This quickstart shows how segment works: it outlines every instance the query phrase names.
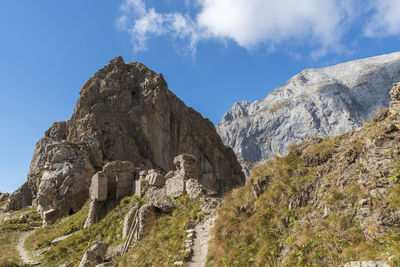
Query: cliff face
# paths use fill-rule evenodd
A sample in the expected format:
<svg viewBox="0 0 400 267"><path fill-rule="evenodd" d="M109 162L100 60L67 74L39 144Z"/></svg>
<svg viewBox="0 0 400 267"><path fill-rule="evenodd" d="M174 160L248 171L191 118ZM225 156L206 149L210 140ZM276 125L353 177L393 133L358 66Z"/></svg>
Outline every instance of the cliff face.
<svg viewBox="0 0 400 267"><path fill-rule="evenodd" d="M273 158L254 168L246 186L237 189L223 199L214 231L215 236L209 256L212 265L235 265L246 266L250 261L252 265L291 266L340 266L351 261L383 260L393 266L400 266L399 234L400 223L400 82L391 91L392 101L389 108L378 112L373 120L364 126L328 139L314 138L302 144L291 147L287 156ZM383 264L364 264L345 265L348 266L389 266Z"/></svg>
<svg viewBox="0 0 400 267"><path fill-rule="evenodd" d="M117 57L86 82L80 92L80 96L70 120L66 122L58 122L53 124L36 146L28 175L28 181L24 188L28 186L32 194L33 201L37 203L43 217L54 219L77 211L87 199L90 180L93 174L109 162L117 160L132 162L138 170L157 169L164 172L173 168L173 160L175 156L185 153L192 154L197 158L198 168L201 175L199 181L205 189L221 195L244 183L244 178L239 164L233 151L225 147L211 122L192 109L188 107L171 92L161 74L157 74L140 63L124 63L121 57ZM18 195L11 197L7 209L21 208L17 203Z"/></svg>
<svg viewBox="0 0 400 267"><path fill-rule="evenodd" d="M255 162L270 158L276 154L281 155L285 154L289 145L302 142L312 137L319 136L325 138L339 134L360 126L378 110L389 105L389 92L394 82L400 81L400 52L366 59L354 61L320 69L308 69L296 75L282 85L271 92L265 99L251 103L244 101L235 104L224 116L217 129L225 144L233 149L240 160Z"/></svg>

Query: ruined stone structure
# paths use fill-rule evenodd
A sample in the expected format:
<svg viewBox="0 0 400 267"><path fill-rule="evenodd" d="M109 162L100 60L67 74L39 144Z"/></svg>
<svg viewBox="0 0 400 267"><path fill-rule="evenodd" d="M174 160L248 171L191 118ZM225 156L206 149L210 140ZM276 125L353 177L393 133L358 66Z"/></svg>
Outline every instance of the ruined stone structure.
<svg viewBox="0 0 400 267"><path fill-rule="evenodd" d="M128 195L135 194L141 196L140 191L141 189L138 171L130 161L113 161L105 165L102 170L92 176L90 190L90 200L91 198L89 213L85 224L85 228L90 226L94 223L98 222L107 211L108 207L125 196Z"/></svg>

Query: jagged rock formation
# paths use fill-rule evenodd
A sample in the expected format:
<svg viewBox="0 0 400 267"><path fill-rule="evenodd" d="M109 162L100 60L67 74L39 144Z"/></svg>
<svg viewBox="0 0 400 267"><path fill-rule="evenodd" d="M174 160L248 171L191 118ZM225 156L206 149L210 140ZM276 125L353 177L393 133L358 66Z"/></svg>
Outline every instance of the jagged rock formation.
<svg viewBox="0 0 400 267"><path fill-rule="evenodd" d="M129 161L137 169L156 169L164 172L171 169L174 157L185 152L196 156L198 171L202 174L199 180L203 187L220 195L224 194L233 188L244 183L244 178L234 152L224 146L213 125L209 120L203 118L199 113L188 107L169 90L163 76L150 70L140 63L126 63L118 56L86 82L82 88L73 115L69 121L54 123L36 145L28 176L28 181L23 190L24 194L16 192L11 197L6 209L19 209L31 201L19 201L23 198L37 203L45 222L54 222L57 218L76 212L84 203L88 197L91 178L96 172L102 170L107 163L117 161Z"/></svg>
<svg viewBox="0 0 400 267"><path fill-rule="evenodd" d="M240 161L255 162L270 158L276 155L285 155L289 145L302 142L317 135L324 138L339 134L360 126L378 110L388 106L390 101L388 94L394 82L400 81L400 52L381 56L359 60L319 69L307 69L296 75L282 85L271 92L265 99L251 103L244 101L235 104L224 116L217 129L225 144L233 149Z"/></svg>
<svg viewBox="0 0 400 267"><path fill-rule="evenodd" d="M328 139L313 138L304 143L291 147L287 156L273 158L254 168L246 186L239 188L225 198L221 206L214 231L215 236L210 253L211 265L246 265L250 262L255 266L267 263L272 266L344 266L381 266L400 266L400 252L398 248L400 223L400 83L396 83L390 93L392 100L390 107L379 111L370 122L361 127Z"/></svg>
<svg viewBox="0 0 400 267"><path fill-rule="evenodd" d="M136 239L141 239L145 232L147 216L153 216L156 211L166 212L170 212L175 208L175 204L172 200L172 198L178 198L185 194L187 194L191 199L195 199L199 197L204 197L206 192L200 184L199 179L200 175L197 168L196 159L193 155L185 154L181 154L174 158L175 171L169 171L166 177L154 170L145 171L141 171L138 180L139 184L147 183L147 186L140 186L139 192L135 194L142 195L147 202L148 203L141 207L134 205L124 218L124 224L122 236L125 237L134 223L135 212L138 211L138 230L136 235ZM149 182L155 175L164 182L157 184L152 184ZM86 228L98 219L95 218L91 218L89 213L88 219L85 224ZM95 201L92 196L91 210L93 209ZM92 182L92 188L95 184L96 176L94 176ZM98 214L98 212L94 212L93 213Z"/></svg>

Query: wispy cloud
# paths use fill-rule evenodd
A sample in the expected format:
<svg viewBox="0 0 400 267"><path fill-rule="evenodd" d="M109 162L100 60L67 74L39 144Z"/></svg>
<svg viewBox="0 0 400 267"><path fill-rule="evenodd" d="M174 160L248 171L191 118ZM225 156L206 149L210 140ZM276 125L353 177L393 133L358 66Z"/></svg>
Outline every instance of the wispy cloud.
<svg viewBox="0 0 400 267"><path fill-rule="evenodd" d="M400 0L376 0L372 3L372 7L375 13L370 19L364 30L365 36L374 37L380 37L391 36L400 34Z"/></svg>
<svg viewBox="0 0 400 267"><path fill-rule="evenodd" d="M194 54L200 41L213 39L236 42L240 46L249 50L265 45L269 48L276 47L283 43L304 44L312 48L311 56L317 58L325 55L331 51L337 53L345 50L345 46L341 42L343 36L357 18L368 12L373 14L369 23L364 26L364 34L371 37L379 35L391 35L400 33L400 0L394 0L302 0L300 4L298 0L197 0L191 6L190 2L185 1L187 10L192 9L192 16L187 13L159 13L152 7L146 7L144 0L123 0L120 8L121 14L116 23L120 29L129 32L135 53L148 49L149 39L154 36L168 36L174 41L184 41L186 45Z"/></svg>
<svg viewBox="0 0 400 267"><path fill-rule="evenodd" d="M148 41L152 36L168 35L174 38L181 39L185 39L189 40L189 46L195 51L197 42L199 39L199 30L195 28L198 26L186 15L186 16L180 13L157 13L154 8L147 8L143 0L124 0L120 8L121 14L117 21L117 25L119 29L129 32L133 46L135 52L146 50Z"/></svg>

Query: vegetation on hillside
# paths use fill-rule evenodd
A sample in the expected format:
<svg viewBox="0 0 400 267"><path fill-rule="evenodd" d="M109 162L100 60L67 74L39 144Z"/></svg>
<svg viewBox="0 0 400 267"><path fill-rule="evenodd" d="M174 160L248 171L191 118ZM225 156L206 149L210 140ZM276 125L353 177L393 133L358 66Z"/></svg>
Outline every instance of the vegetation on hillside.
<svg viewBox="0 0 400 267"><path fill-rule="evenodd" d="M31 230L41 222L41 217L36 211L36 207L28 207L22 210L11 212L4 221L1 222L0 227L0 267L20 266L20 260L18 252L16 246L16 244L21 233L27 231Z"/></svg>
<svg viewBox="0 0 400 267"><path fill-rule="evenodd" d="M119 204L106 215L101 221L86 229L82 229L88 213L88 206L87 204L77 213L69 217L60 220L56 223L50 226L40 229L32 235L26 241L26 247L35 250L40 250L45 249L39 261L46 266L57 266L64 263L68 263L72 266L78 265L85 252L91 245L94 240L105 242L111 246L122 243L121 236L123 224L123 218L131 206L136 204L140 200L132 195L121 200ZM71 236L56 245L50 246L52 240L59 237L71 234ZM45 250L49 247L51 249Z"/></svg>
<svg viewBox="0 0 400 267"><path fill-rule="evenodd" d="M185 230L196 222L201 221L204 215L200 209L201 200L192 200L186 195L176 199L177 207L170 213L161 213L149 227L147 234L140 242L135 242L127 255L119 259L115 260L119 262L118 266L173 266L174 261L182 261L188 256L184 250L184 244L186 236L187 235Z"/></svg>
<svg viewBox="0 0 400 267"><path fill-rule="evenodd" d="M134 196L130 196L121 200L101 221L86 229L82 229L88 212L88 207L87 203L78 213L60 220L53 225L38 230L26 240L25 246L32 251L43 252L39 260L43 266L57 266L64 263L68 263L72 266L77 266L86 250L89 248L94 240L105 242L110 246L116 246L121 244L126 240L121 238L124 217L131 207L138 203L144 201ZM200 200L192 200L186 195L175 200L178 207L170 213L159 213L147 227L147 235L139 242L133 242L130 251L122 257L120 256L113 260L114 264L120 266L130 266L134 263L135 266L170 266L176 261L184 259L187 255L183 250L186 234L185 230L191 223L201 220L204 214L200 210ZM56 245L51 245L51 241L59 237L63 236L73 234Z"/></svg>
<svg viewBox="0 0 400 267"><path fill-rule="evenodd" d="M400 240L400 193L399 176L400 166L399 129L390 121L372 121L364 127L339 136L328 139L315 138L304 144L292 147L288 156L276 158L254 168L246 186L235 190L225 198L218 211L209 252L208 266L339 266L349 261L382 259L396 266L400 265L400 251L398 247Z"/></svg>

